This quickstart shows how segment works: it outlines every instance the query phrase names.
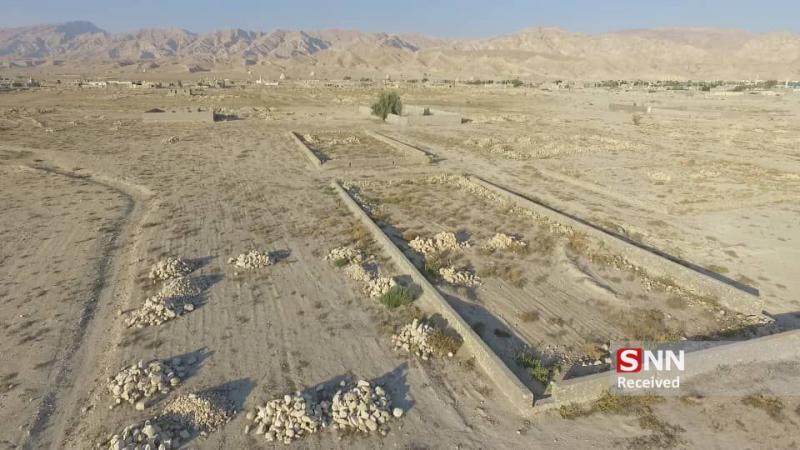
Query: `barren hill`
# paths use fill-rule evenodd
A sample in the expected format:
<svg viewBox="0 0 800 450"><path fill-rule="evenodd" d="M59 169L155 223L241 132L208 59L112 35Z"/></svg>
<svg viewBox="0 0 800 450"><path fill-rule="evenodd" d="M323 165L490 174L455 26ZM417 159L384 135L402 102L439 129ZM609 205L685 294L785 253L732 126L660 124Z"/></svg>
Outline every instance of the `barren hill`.
<svg viewBox="0 0 800 450"><path fill-rule="evenodd" d="M754 33L743 30L680 28L623 31L600 34L573 33L556 28L531 28L493 38L451 40L408 34L369 33L334 29L315 31L277 30L266 32L231 29L199 34L180 29L148 29L127 33L109 33L88 22L63 23L0 30L0 59L7 67L60 66L66 69L93 67L111 69L129 66L159 72L179 72L191 67L238 72L249 70L268 77L284 72L291 76L306 77L312 70L317 77L368 76L476 78L575 79L641 78L646 79L738 79L755 78L800 79L800 35L788 33Z"/></svg>

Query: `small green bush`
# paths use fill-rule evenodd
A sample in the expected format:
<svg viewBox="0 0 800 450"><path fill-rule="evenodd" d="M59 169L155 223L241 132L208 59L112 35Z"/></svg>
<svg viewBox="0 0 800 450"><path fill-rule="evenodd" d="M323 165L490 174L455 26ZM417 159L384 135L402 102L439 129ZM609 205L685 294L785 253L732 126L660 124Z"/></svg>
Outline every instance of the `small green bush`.
<svg viewBox="0 0 800 450"><path fill-rule="evenodd" d="M428 116L432 115L430 108L426 107L423 110L423 116Z"/></svg>
<svg viewBox="0 0 800 450"><path fill-rule="evenodd" d="M406 287L400 286L393 286L392 288L380 297L380 302L388 308L392 309L412 303L414 299L412 291Z"/></svg>
<svg viewBox="0 0 800 450"><path fill-rule="evenodd" d="M442 266L440 258L435 256L425 258L423 270L429 279L436 279L439 275L439 271Z"/></svg>
<svg viewBox="0 0 800 450"><path fill-rule="evenodd" d="M518 354L516 361L518 365L529 370L530 376L545 385L549 383L551 375L550 369L544 366L540 359L535 358L531 355L527 353Z"/></svg>
<svg viewBox="0 0 800 450"><path fill-rule="evenodd" d="M335 260L334 261L333 263L335 267L340 268L348 265L349 264L349 260L346 258L339 258Z"/></svg>
<svg viewBox="0 0 800 450"><path fill-rule="evenodd" d="M372 114L379 117L384 121L389 114L401 115L402 110L402 105L399 94L393 92L384 92L380 94L377 102L372 105Z"/></svg>

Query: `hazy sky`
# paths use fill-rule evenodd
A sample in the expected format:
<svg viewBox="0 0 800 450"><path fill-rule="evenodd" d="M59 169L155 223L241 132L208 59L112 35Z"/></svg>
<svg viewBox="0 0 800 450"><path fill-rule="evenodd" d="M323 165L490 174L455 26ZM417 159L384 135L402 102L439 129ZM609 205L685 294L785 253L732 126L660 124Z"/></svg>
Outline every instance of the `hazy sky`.
<svg viewBox="0 0 800 450"><path fill-rule="evenodd" d="M324 28L343 28L367 31L412 32L445 37L479 37L507 33L531 26L554 25L571 31L594 32L672 26L698 26L748 29L754 31L787 31L800 32L800 0L771 0L753 1L731 0L577 0L521 1L464 0L454 1L428 0L352 0L348 1L296 0L273 1L261 0L230 1L224 0L0 0L0 28L75 20L88 20L108 31L129 31L146 27L178 27L197 32L226 28L240 28L263 31L279 28L314 30Z"/></svg>

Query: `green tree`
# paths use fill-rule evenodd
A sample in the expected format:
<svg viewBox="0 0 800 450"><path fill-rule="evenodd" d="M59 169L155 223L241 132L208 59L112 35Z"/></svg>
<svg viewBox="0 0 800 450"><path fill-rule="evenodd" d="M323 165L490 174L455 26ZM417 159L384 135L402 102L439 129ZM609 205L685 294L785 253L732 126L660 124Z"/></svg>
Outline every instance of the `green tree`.
<svg viewBox="0 0 800 450"><path fill-rule="evenodd" d="M384 120L390 114L400 115L402 111L402 104L399 95L395 92L384 92L380 94L377 102L372 105L372 113Z"/></svg>

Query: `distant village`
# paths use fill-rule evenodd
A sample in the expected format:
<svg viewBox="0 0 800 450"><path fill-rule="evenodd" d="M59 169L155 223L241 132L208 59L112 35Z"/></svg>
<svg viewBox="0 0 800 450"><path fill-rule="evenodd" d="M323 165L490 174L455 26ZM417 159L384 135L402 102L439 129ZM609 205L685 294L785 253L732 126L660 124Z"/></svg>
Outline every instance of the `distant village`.
<svg viewBox="0 0 800 450"><path fill-rule="evenodd" d="M49 87L88 89L162 89L169 95L202 95L208 89L243 88L249 86L275 87L285 83L294 86L337 88L411 88L415 87L434 88L451 88L457 86L473 86L487 88L506 89L524 87L550 91L565 89L578 89L601 88L628 91L699 91L715 96L734 96L748 94L779 95L800 90L800 80L742 80L734 81L712 80L666 80L656 81L634 80L574 81L559 80L539 82L523 81L519 79L428 79L395 79L387 75L381 79L345 77L341 79L315 79L312 72L309 79L292 79L283 74L275 80L268 80L261 77L254 80L233 80L229 78L204 78L194 81L161 82L157 81L108 79L73 77L67 79L41 80L28 76L5 77L0 74L0 91Z"/></svg>

